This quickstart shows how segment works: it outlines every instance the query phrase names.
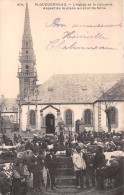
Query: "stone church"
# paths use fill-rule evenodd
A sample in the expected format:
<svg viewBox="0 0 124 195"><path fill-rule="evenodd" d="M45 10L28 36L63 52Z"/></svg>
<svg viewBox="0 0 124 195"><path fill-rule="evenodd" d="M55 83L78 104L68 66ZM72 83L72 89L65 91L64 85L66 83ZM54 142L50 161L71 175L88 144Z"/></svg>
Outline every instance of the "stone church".
<svg viewBox="0 0 124 195"><path fill-rule="evenodd" d="M31 32L29 13L28 9L28 5L26 4L25 16L24 29L22 40L22 46L19 58L20 66L18 70L19 88L19 94L17 99L18 105L18 113L19 131L29 131L29 132L37 130L41 134L45 133L50 134L57 132L63 131L80 132L84 130L84 129L94 131L108 131L108 125L107 110L109 110L109 122L111 125L111 130L120 131L124 130L124 73L116 74L60 74L52 76L46 82L41 85L37 85L37 72L35 67L36 63L35 56L33 48L33 42Z"/></svg>

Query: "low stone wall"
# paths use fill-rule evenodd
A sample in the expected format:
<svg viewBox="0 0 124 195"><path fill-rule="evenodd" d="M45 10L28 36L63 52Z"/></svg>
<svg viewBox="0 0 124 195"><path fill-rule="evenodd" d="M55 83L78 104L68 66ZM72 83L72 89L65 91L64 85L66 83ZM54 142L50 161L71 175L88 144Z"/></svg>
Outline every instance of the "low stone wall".
<svg viewBox="0 0 124 195"><path fill-rule="evenodd" d="M20 131L22 132L16 131L10 131L12 130L8 131L5 133L6 136L12 140L13 140L14 134L18 135L17 136L19 135L23 138L21 139L28 138L26 139L31 139L35 136L33 135L37 135L40 136L39 130L31 131Z"/></svg>

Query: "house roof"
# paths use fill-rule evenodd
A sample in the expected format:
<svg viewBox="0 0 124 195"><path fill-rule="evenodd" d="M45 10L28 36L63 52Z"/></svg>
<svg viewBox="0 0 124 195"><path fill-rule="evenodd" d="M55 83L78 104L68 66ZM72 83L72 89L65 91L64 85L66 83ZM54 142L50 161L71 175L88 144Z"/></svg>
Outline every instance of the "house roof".
<svg viewBox="0 0 124 195"><path fill-rule="evenodd" d="M4 112L17 112L18 110L18 105L16 99L17 98L5 98L1 101L3 101L3 106L1 107L1 111Z"/></svg>
<svg viewBox="0 0 124 195"><path fill-rule="evenodd" d="M39 103L46 104L57 104L78 103L92 103L96 101L97 100L103 100L102 94L102 90L111 92L111 98L114 100L124 100L124 87L123 89L124 83L124 75L123 73L121 74L58 74L53 76L45 82L45 83L38 87L38 95L37 99ZM33 97L30 97L30 100L35 100L35 97L31 96Z"/></svg>
<svg viewBox="0 0 124 195"><path fill-rule="evenodd" d="M110 88L102 94L102 96L98 99L101 100L110 100L110 101L114 99L115 100L119 101L120 100L124 100L124 79L121 79L117 82Z"/></svg>

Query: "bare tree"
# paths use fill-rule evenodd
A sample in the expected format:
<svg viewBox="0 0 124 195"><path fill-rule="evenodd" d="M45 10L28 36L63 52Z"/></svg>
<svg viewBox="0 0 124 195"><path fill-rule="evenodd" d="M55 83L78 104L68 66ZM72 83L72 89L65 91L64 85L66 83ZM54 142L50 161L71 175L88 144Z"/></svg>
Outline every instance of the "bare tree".
<svg viewBox="0 0 124 195"><path fill-rule="evenodd" d="M124 80L122 79L117 82L110 88L106 90L102 88L100 88L100 91L101 95L99 99L98 97L98 101L100 101L103 106L104 104L104 109L102 106L101 110L105 112L107 120L108 128L108 132L110 132L112 127L112 123L111 116L113 111L113 107L115 107L117 103L121 100L121 101L123 100L124 102Z"/></svg>
<svg viewBox="0 0 124 195"><path fill-rule="evenodd" d="M111 117L112 107L116 107L114 106L118 103L116 101L116 103L111 100L108 93L107 95L106 92L103 90L101 90L102 95L102 99L101 104L104 105L104 108L100 108L103 110L101 111L104 111L106 115L108 128L108 132L111 132L111 125L112 127L111 121Z"/></svg>

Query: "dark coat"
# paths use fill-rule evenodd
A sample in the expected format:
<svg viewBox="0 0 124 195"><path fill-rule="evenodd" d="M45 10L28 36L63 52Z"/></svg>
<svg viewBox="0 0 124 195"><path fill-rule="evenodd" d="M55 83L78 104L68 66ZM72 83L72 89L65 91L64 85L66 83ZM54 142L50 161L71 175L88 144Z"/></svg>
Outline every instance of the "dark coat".
<svg viewBox="0 0 124 195"><path fill-rule="evenodd" d="M43 170L44 166L44 159L43 155L38 155L37 158L37 168L38 172L42 170Z"/></svg>
<svg viewBox="0 0 124 195"><path fill-rule="evenodd" d="M50 171L50 169L55 170L56 168L56 156L54 154L50 155L52 154L47 154L45 158L44 165L45 163L45 167L49 169Z"/></svg>
<svg viewBox="0 0 124 195"><path fill-rule="evenodd" d="M102 153L96 153L94 157L93 164L94 169L100 168L105 166L105 155Z"/></svg>

